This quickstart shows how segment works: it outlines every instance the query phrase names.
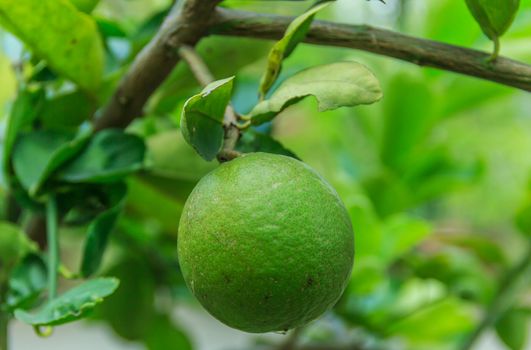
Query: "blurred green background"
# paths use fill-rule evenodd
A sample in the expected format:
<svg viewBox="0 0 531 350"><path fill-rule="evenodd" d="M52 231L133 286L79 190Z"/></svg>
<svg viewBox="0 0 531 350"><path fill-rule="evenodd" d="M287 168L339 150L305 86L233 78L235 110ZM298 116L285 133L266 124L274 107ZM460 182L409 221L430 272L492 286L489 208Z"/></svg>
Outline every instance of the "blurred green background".
<svg viewBox="0 0 531 350"><path fill-rule="evenodd" d="M342 60L355 60L369 66L381 83L385 98L375 105L318 113L315 102L309 99L287 110L262 131L269 132L334 185L351 214L356 236L356 258L350 285L334 310L302 331L297 342L304 349L455 349L478 325L502 284L508 270L528 254L531 241L531 99L528 93L489 82L401 62L358 51L301 44L285 63L280 80L306 67ZM146 117L130 126L130 130L146 138L149 150L149 169L130 179L127 207L112 238L112 250L105 256L105 274L121 278L121 288L103 304L83 328L110 349L279 349L289 336L260 336L239 334L211 320L188 292L182 280L176 258L176 237L180 211L189 192L202 176L217 165L203 162L182 139L176 127L183 102L200 89L185 65L181 63L149 102ZM377 1L340 0L319 14L317 18L352 24L363 23L393 29L410 35L488 51L492 46L466 9L465 1L388 0L385 5ZM100 0L92 14L96 18L107 49L105 89L101 89L100 104L107 99L129 63L154 34L172 3L167 0ZM48 99L55 102L40 118L44 126L61 129L72 128L89 118L96 106L44 68L26 58L29 52L12 36L0 30L0 115L6 115L16 94L18 74L13 64L23 64L38 77L35 82L46 86ZM271 42L248 39L210 37L200 42L198 50L218 79L236 75L236 92L232 100L238 112L247 112L257 100L256 91ZM486 332L476 349L531 349L528 338L531 309L530 272L505 304L493 330ZM514 24L502 40L502 55L531 64L531 0L523 0ZM32 330L16 324L13 350L37 348L76 349L76 330L36 342L24 335ZM223 5L260 12L295 15L302 13L312 2L226 0ZM83 230L65 228L63 252L67 264L77 264ZM105 336L106 329L113 329L113 337Z"/></svg>

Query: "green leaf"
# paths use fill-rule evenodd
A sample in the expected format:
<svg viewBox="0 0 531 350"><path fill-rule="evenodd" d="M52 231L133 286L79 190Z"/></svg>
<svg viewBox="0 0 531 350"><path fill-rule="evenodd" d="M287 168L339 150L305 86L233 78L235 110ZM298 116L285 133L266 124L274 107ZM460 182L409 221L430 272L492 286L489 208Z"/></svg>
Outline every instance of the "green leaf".
<svg viewBox="0 0 531 350"><path fill-rule="evenodd" d="M264 152L283 155L299 159L293 152L287 149L279 142L270 136L266 134L253 129L245 131L241 137L236 147L236 150L244 153L259 152Z"/></svg>
<svg viewBox="0 0 531 350"><path fill-rule="evenodd" d="M60 170L57 178L63 181L74 183L106 183L119 181L129 174L137 171L143 167L145 151L145 146L143 140L137 136L125 133L119 130L113 130L109 129L98 132L92 137L90 141L78 156Z"/></svg>
<svg viewBox="0 0 531 350"><path fill-rule="evenodd" d="M292 21L285 31L283 38L276 42L269 53L266 70L262 76L259 91L262 100L263 99L275 82L280 72L282 65L282 61L289 56L300 42L303 41L317 12L329 5L330 1L327 1L311 8L306 12Z"/></svg>
<svg viewBox="0 0 531 350"><path fill-rule="evenodd" d="M148 138L146 142L149 154L150 163L149 172L154 175L177 180L182 180L197 181L217 166L215 162L207 162L198 155L185 141L179 130L171 130L158 133Z"/></svg>
<svg viewBox="0 0 531 350"><path fill-rule="evenodd" d="M0 0L0 22L4 27L22 40L38 55L45 59L55 71L64 75L73 81L85 90L91 92L95 92L100 84L104 66L104 49L96 25L91 17L80 12L67 0L42 1L38 0Z"/></svg>
<svg viewBox="0 0 531 350"><path fill-rule="evenodd" d="M425 348L432 348L426 344L436 344L443 342L456 341L472 328L473 324L473 315L470 309L462 302L454 298L447 298L439 302L421 309L396 323L389 325L388 331L395 335L403 336L413 343L423 344Z"/></svg>
<svg viewBox="0 0 531 350"><path fill-rule="evenodd" d="M117 278L97 278L99 279L90 280L69 290L55 299L46 303L35 313L29 313L20 309L15 310L15 316L19 321L36 326L53 326L68 323L83 318L107 297L111 294L118 288L119 282Z"/></svg>
<svg viewBox="0 0 531 350"><path fill-rule="evenodd" d="M224 135L223 122L225 111L230 101L233 87L233 82L234 76L226 79L215 81L204 88L200 93L189 98L184 105L181 120L181 131L184 138L205 160L209 161L214 159L222 147Z"/></svg>
<svg viewBox="0 0 531 350"><path fill-rule="evenodd" d="M88 140L90 136L88 132L80 132L77 136L72 138L69 134L46 130L44 131L36 131L27 133L21 136L15 145L13 152L13 165L15 173L21 184L28 192L30 196L36 196L41 188L54 171L81 151L82 148Z"/></svg>
<svg viewBox="0 0 531 350"><path fill-rule="evenodd" d="M45 101L42 107L42 111L39 116L39 120L43 123L44 128L49 129L70 131L74 130L91 117L97 107L95 101L80 91L75 91L60 95Z"/></svg>
<svg viewBox="0 0 531 350"><path fill-rule="evenodd" d="M516 225L521 233L522 233L527 237L531 238L531 194L525 203L522 207L517 214L515 219Z"/></svg>
<svg viewBox="0 0 531 350"><path fill-rule="evenodd" d="M184 332L175 326L169 317L163 314L157 314L151 322L151 326L144 340L144 342L148 350L165 350L169 349L192 350L192 344Z"/></svg>
<svg viewBox="0 0 531 350"><path fill-rule="evenodd" d="M31 124L41 110L45 96L42 88L35 91L25 90L20 91L12 107L11 112L8 117L6 131L5 130L3 153L4 176L8 177L9 166L12 150L17 137L22 130L30 124Z"/></svg>
<svg viewBox="0 0 531 350"><path fill-rule="evenodd" d="M387 219L383 228L385 240L385 242L382 247L381 259L391 262L395 259L406 253L421 242L431 231L431 227L429 223L423 220L400 214Z"/></svg>
<svg viewBox="0 0 531 350"><path fill-rule="evenodd" d="M505 312L496 323L495 326L496 332L498 336L509 349L514 350L523 350L527 339L527 332L528 316L525 311L513 308Z"/></svg>
<svg viewBox="0 0 531 350"><path fill-rule="evenodd" d="M3 284L7 280L12 269L29 253L38 249L32 241L28 239L28 238L21 228L9 222L0 221L0 284Z"/></svg>
<svg viewBox="0 0 531 350"><path fill-rule="evenodd" d="M100 0L70 0L70 2L76 6L79 10L83 12L88 13L92 12L95 7L97 6Z"/></svg>
<svg viewBox="0 0 531 350"><path fill-rule="evenodd" d="M7 298L7 305L9 310L13 311L16 309L27 309L32 307L39 297L46 285L47 279L47 271L46 266L42 258L38 255L34 254L30 254L24 258L20 264L12 271L9 281L9 288Z"/></svg>
<svg viewBox="0 0 531 350"><path fill-rule="evenodd" d="M108 239L124 206L124 201L127 191L125 184L120 183L109 189L109 204L108 209L101 213L93 220L89 226L85 242L84 250L81 267L81 274L85 277L90 276L97 271L101 264L107 245Z"/></svg>
<svg viewBox="0 0 531 350"><path fill-rule="evenodd" d="M512 23L519 7L520 0L466 0L466 3L471 13L474 17L487 37L488 37L492 40L496 40L505 33Z"/></svg>
<svg viewBox="0 0 531 350"><path fill-rule="evenodd" d="M381 88L377 79L365 66L355 62L339 62L330 64L313 67L302 71L285 80L269 99L261 102L249 113L253 124L261 124L272 119L280 112L289 106L308 96L314 96L318 102L320 111L335 109L344 106L354 106L362 104L370 104L379 100L382 96Z"/></svg>

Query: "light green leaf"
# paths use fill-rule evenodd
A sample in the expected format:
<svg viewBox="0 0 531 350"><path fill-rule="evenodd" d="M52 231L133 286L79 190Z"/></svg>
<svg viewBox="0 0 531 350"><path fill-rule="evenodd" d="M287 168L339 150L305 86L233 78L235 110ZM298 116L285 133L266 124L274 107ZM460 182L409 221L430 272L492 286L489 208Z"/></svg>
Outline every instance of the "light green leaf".
<svg viewBox="0 0 531 350"><path fill-rule="evenodd" d="M119 181L129 174L142 168L145 152L145 146L143 140L137 136L131 134L127 134L119 130L104 130L95 134L82 152L71 162L67 164L60 171L58 175L58 179L68 182L77 183L105 183Z"/></svg>
<svg viewBox="0 0 531 350"><path fill-rule="evenodd" d="M527 333L528 316L524 310L521 310L512 308L505 312L496 323L495 328L499 337L508 348L512 350L523 350L526 343Z"/></svg>
<svg viewBox="0 0 531 350"><path fill-rule="evenodd" d="M101 264L107 245L109 237L123 208L127 191L125 184L121 183L108 189L108 197L109 204L108 209L99 214L89 225L85 241L84 250L81 267L81 274L85 277L90 276L97 271Z"/></svg>
<svg viewBox="0 0 531 350"><path fill-rule="evenodd" d="M282 66L282 61L289 56L300 42L303 41L317 12L329 5L331 3L328 1L313 7L303 14L292 21L289 26L288 26L282 39L275 43L269 53L266 70L262 76L259 91L262 100L270 89L278 77Z"/></svg>
<svg viewBox="0 0 531 350"><path fill-rule="evenodd" d="M215 158L215 157L222 147L224 134L223 125L223 118L231 97L234 76L226 79L215 81L204 88L200 93L189 98L184 105L181 120L181 131L184 138L205 160L209 161Z"/></svg>
<svg viewBox="0 0 531 350"><path fill-rule="evenodd" d="M95 23L92 18L79 11L67 0L0 0L0 24L23 41L38 55L47 61L53 70L72 80L86 91L95 92L100 84L104 66L104 49Z"/></svg>
<svg viewBox="0 0 531 350"><path fill-rule="evenodd" d="M388 331L393 334L405 337L411 342L418 344L423 344L425 348L432 348L426 344L437 344L441 342L455 342L473 327L473 314L466 304L455 298L447 298L437 303L435 303L414 313L394 324L390 325Z"/></svg>
<svg viewBox="0 0 531 350"><path fill-rule="evenodd" d="M22 185L26 190L30 196L36 196L46 181L52 174L56 170L62 165L79 153L88 140L90 136L88 132L82 132L74 138L67 134L46 130L44 131L36 131L25 134L21 136L15 145L13 152L13 165L15 174Z"/></svg>
<svg viewBox="0 0 531 350"><path fill-rule="evenodd" d="M480 25L483 31L490 39L495 40L506 32L512 23L519 7L520 0L465 0L470 11L476 20Z"/></svg>
<svg viewBox="0 0 531 350"><path fill-rule="evenodd" d="M68 323L83 318L107 297L117 289L119 282L116 278L97 278L99 279L90 280L69 290L55 299L46 303L35 313L29 313L20 309L15 310L15 316L19 321L36 326L53 326Z"/></svg>
<svg viewBox="0 0 531 350"><path fill-rule="evenodd" d="M261 124L272 119L280 112L289 106L310 95L317 99L320 111L330 110L345 106L354 106L362 104L370 104L379 100L382 96L380 85L377 79L365 66L355 62L340 62L313 67L302 71L285 80L269 99L261 102L249 113L253 124Z"/></svg>
<svg viewBox="0 0 531 350"><path fill-rule="evenodd" d="M431 227L429 223L423 220L403 215L397 215L388 219L383 227L385 242L382 247L381 259L391 262L395 259L406 253L421 242L431 231Z"/></svg>

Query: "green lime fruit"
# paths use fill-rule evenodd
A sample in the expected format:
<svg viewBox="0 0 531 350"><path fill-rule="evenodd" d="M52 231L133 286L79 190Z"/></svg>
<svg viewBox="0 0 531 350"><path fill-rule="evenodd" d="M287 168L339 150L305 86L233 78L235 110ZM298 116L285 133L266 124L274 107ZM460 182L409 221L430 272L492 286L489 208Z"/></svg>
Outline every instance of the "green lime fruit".
<svg viewBox="0 0 531 350"><path fill-rule="evenodd" d="M283 331L303 325L320 316L337 302L347 283L352 269L354 252L354 238L349 215L334 189L310 167L299 161L289 157L264 153L251 153L223 164L203 178L194 189L186 202L179 225L178 246L179 262L187 285L203 306L215 317L230 327L253 333Z"/></svg>

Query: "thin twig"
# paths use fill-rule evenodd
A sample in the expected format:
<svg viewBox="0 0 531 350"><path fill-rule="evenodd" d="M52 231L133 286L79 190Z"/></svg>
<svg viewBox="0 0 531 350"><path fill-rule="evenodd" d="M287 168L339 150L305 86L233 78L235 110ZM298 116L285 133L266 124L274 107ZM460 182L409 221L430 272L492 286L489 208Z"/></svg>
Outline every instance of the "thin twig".
<svg viewBox="0 0 531 350"><path fill-rule="evenodd" d="M322 45L358 49L395 58L422 66L427 66L485 79L531 92L531 65L499 56L493 63L486 62L492 54L475 50L425 39L417 38L388 30L380 29L365 25L351 25L322 21L314 21L306 37L304 42ZM293 19L289 17L240 11L218 8L212 21L211 34L276 40L282 37L286 28Z"/></svg>
<svg viewBox="0 0 531 350"><path fill-rule="evenodd" d="M179 54L183 60L187 63L194 76L201 85L205 86L209 84L215 80L215 79L209 69L205 63L193 48L187 45L184 45L179 48Z"/></svg>

